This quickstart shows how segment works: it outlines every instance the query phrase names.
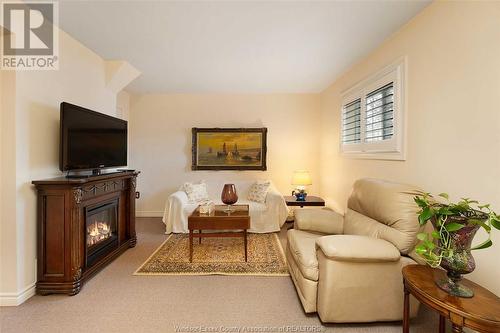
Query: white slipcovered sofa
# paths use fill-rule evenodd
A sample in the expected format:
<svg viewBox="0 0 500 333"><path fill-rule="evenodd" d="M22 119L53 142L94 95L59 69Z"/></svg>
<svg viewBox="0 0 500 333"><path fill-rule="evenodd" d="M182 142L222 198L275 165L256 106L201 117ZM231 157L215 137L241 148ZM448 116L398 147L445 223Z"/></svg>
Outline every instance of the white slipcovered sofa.
<svg viewBox="0 0 500 333"><path fill-rule="evenodd" d="M235 184L238 196L238 200L237 204L248 204L251 223L251 228L247 231L255 233L266 233L279 231L282 226L285 222L288 214L288 210L284 198L276 189L272 182L267 194L265 203L260 203L247 200L248 192L251 185L256 181L232 181L216 182L206 181L209 198L216 204L222 204L220 197L224 184ZM183 190L179 190L168 197L165 207L163 221L166 226L166 233L188 233L188 226L187 221L188 217L198 205L198 203L189 203L187 195Z"/></svg>

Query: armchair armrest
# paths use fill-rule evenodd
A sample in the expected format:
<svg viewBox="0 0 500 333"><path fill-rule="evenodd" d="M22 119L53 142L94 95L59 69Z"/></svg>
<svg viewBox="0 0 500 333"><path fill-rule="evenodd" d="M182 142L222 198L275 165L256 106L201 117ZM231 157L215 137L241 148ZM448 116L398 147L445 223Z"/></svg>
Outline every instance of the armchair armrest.
<svg viewBox="0 0 500 333"><path fill-rule="evenodd" d="M295 209L295 223L294 228L307 231L313 231L328 234L343 234L343 227L344 219L342 215L330 209Z"/></svg>
<svg viewBox="0 0 500 333"><path fill-rule="evenodd" d="M361 262L392 262L400 260L400 252L393 244L384 240L366 236L352 235L333 235L331 236L324 236L316 240L316 248L321 250L327 258L338 261Z"/></svg>

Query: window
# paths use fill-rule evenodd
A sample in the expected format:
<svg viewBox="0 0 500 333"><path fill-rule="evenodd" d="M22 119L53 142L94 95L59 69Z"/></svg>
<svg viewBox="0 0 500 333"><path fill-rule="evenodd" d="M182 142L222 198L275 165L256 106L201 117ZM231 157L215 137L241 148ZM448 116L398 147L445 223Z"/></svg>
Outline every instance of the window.
<svg viewBox="0 0 500 333"><path fill-rule="evenodd" d="M341 150L343 155L358 158L389 159L404 160L404 93L404 78L405 60L403 59L358 84L343 94L341 129Z"/></svg>
<svg viewBox="0 0 500 333"><path fill-rule="evenodd" d="M361 99L357 99L351 102L344 106L343 119L343 130L342 143L359 143L361 139L361 112L360 114L361 106Z"/></svg>
<svg viewBox="0 0 500 333"><path fill-rule="evenodd" d="M370 142L381 141L391 139L394 133L394 107L393 109L394 100L393 96L394 88L393 83L392 82L370 93L366 96L365 139L366 142Z"/></svg>

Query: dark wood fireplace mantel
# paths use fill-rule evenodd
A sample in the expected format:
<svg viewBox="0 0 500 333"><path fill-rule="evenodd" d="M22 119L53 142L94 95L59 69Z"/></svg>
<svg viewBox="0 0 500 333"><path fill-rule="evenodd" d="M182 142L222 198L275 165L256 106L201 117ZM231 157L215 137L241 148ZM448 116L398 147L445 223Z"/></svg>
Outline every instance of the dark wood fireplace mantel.
<svg viewBox="0 0 500 333"><path fill-rule="evenodd" d="M37 232L37 255L38 259L36 291L40 294L62 293L74 295L79 292L84 282L127 249L136 245L135 217L136 182L139 172L135 171L122 172L85 178L55 178L31 182L36 186L38 199ZM116 234L117 240L96 258L95 254L90 261L86 239L87 235L86 219L89 209L108 203L115 203L117 215Z"/></svg>

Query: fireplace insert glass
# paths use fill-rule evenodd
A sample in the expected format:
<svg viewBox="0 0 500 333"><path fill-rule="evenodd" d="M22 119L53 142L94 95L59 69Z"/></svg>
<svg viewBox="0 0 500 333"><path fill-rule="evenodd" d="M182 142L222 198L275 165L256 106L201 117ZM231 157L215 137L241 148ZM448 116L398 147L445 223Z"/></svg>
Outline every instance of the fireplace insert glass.
<svg viewBox="0 0 500 333"><path fill-rule="evenodd" d="M91 265L94 261L110 252L117 247L118 243L117 230L117 212L118 202L114 201L97 207L90 207L86 209L86 231L87 265Z"/></svg>

